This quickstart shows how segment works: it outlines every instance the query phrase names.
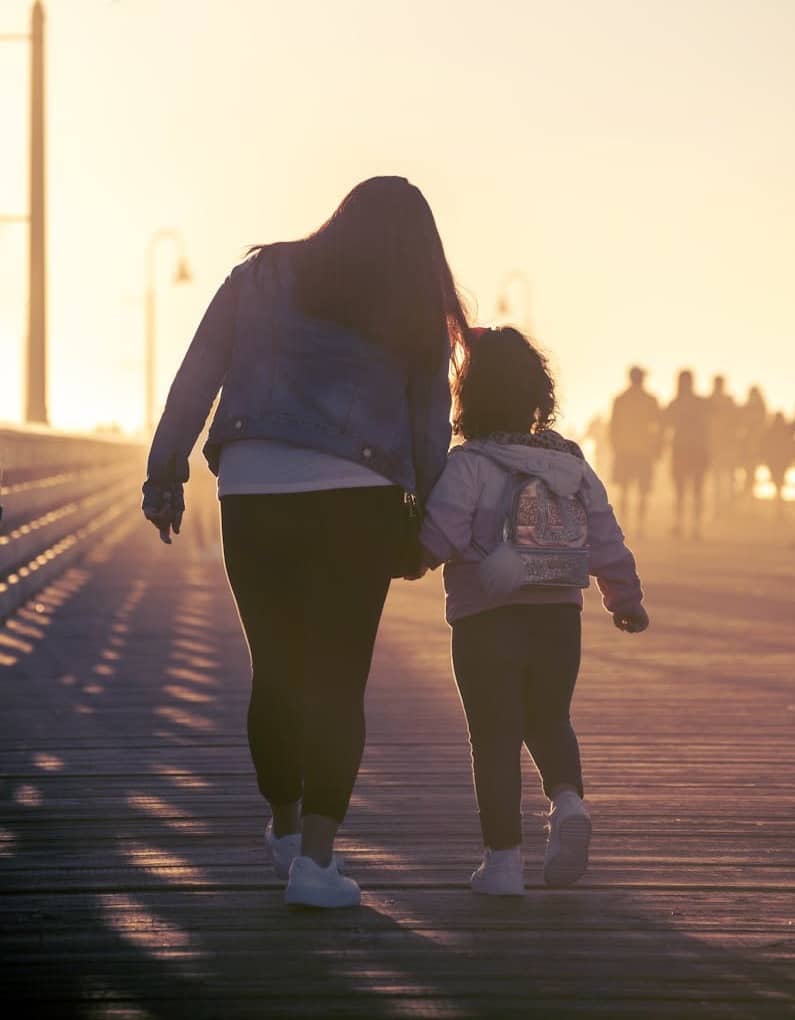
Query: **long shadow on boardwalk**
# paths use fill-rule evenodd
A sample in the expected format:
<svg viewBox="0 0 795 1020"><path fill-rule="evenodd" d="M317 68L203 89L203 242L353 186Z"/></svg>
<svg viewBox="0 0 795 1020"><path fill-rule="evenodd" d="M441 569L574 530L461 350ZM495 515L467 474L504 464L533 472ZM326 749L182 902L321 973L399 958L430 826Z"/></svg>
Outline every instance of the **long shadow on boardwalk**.
<svg viewBox="0 0 795 1020"><path fill-rule="evenodd" d="M766 933L754 927L737 936L737 952L706 942L735 911L777 921L775 898L759 891L709 893L680 890L657 894L648 905L634 890L586 889L558 892L532 890L523 902L480 900L461 887L387 888L370 891L363 909L332 914L286 911L263 868L262 880L220 884L165 877L138 885L132 876L103 891L97 887L33 891L11 881L3 906L3 984L5 1001L36 1003L37 1015L48 1017L140 1016L171 1020L186 1017L311 1016L575 1016L683 1016L746 1017L781 1017L792 1004L792 981ZM118 842L133 819L99 828L92 840L98 848ZM54 860L80 853L82 848L60 833L52 852ZM183 866L201 874L207 859L183 844ZM701 932L697 938L678 931L665 915L678 914ZM231 842L223 824L213 822L207 836L223 847ZM150 837L150 845L170 853L170 833ZM122 863L108 850L106 866ZM102 877L94 874L88 884L102 886Z"/></svg>
<svg viewBox="0 0 795 1020"><path fill-rule="evenodd" d="M586 893L530 896L524 904L485 902L462 914L464 891L436 894L374 893L375 906L333 915L284 913L276 896L258 890L176 893L165 890L87 898L77 894L36 914L27 913L4 961L4 1001L37 1003L37 1016L147 1016L164 1020L186 1017L323 1016L596 1016L782 1017L789 1014L792 987L781 968L755 964L746 954L713 949L633 910L630 896L594 897ZM21 953L28 953L21 972L14 966Z"/></svg>
<svg viewBox="0 0 795 1020"><path fill-rule="evenodd" d="M476 850L474 838L451 869L442 866L448 833L417 831L417 844L438 847L434 860L413 857L384 836L399 822L381 791L400 777L399 763L387 766L373 754L350 828L370 850L351 865L366 889L363 909L327 914L288 911L262 853L263 820L242 738L246 670L238 635L216 627L202 571L189 567L185 599L171 608L141 572L106 592L99 608L77 571L41 599L42 612L19 616L23 629L9 628L19 658L6 679L3 767L2 980L4 1002L16 1004L13 1014L63 1018L127 1017L139 1020L304 1016L373 1017L583 1016L759 1018L785 1016L793 1007L786 899L766 885L717 889L667 885L583 887L559 893L533 887L523 901L495 902L474 897L461 881ZM65 604L80 625L59 623Z"/></svg>

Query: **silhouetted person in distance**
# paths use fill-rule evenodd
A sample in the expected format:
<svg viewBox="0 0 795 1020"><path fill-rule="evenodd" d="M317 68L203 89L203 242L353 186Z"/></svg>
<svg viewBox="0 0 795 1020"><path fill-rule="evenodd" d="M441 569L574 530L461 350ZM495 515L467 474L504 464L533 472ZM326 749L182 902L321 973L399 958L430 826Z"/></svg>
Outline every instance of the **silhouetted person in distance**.
<svg viewBox="0 0 795 1020"><path fill-rule="evenodd" d="M679 373L676 396L666 410L664 416L665 429L670 438L672 475L675 493L673 535L681 535L684 529L688 494L690 498L691 514L691 535L695 538L700 537L703 506L703 488L705 476L709 463L710 429L710 406L708 400L695 394L692 371L684 370Z"/></svg>
<svg viewBox="0 0 795 1020"><path fill-rule="evenodd" d="M635 365L629 372L630 386L615 399L610 420L609 433L613 454L613 481L621 490L620 514L624 520L629 520L629 493L633 486L637 488L636 520L638 532L642 532L645 522L648 496L652 485L654 464L660 453L661 441L661 411L656 398L642 387L646 373Z"/></svg>
<svg viewBox="0 0 795 1020"><path fill-rule="evenodd" d="M609 425L602 414L596 414L587 424L583 439L592 441L594 452L592 461L595 469L600 476L606 476L609 468L609 457L608 453L609 441Z"/></svg>
<svg viewBox="0 0 795 1020"><path fill-rule="evenodd" d="M713 389L709 398L710 422L710 438L709 451L712 488L713 510L715 518L723 515L731 506L735 493L735 467L737 460L738 421L739 411L733 399L725 390L725 381L723 375L716 375L713 380Z"/></svg>
<svg viewBox="0 0 795 1020"><path fill-rule="evenodd" d="M767 412L764 399L758 386L751 386L746 402L740 409L738 432L738 452L739 462L744 474L743 495L748 498L752 498L756 471L761 462L761 447L767 424Z"/></svg>
<svg viewBox="0 0 795 1020"><path fill-rule="evenodd" d="M775 488L779 513L783 512L783 490L786 480L786 474L795 461L795 431L792 424L787 421L783 413L777 412L763 435L761 446L761 453L762 461L769 469L772 482Z"/></svg>

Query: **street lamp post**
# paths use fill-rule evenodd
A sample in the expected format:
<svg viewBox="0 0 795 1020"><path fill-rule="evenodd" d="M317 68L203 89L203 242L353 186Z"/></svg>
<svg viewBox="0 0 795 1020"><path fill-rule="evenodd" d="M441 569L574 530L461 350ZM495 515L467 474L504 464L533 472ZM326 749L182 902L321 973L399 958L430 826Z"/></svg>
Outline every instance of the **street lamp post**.
<svg viewBox="0 0 795 1020"><path fill-rule="evenodd" d="M158 246L164 241L170 241L176 246L177 256L177 264L172 283L177 284L190 282L192 278L191 271L184 253L184 242L180 233L172 229L161 229L152 236L147 247L146 258L145 323L145 414L147 430L151 433L155 424L156 378L156 255Z"/></svg>
<svg viewBox="0 0 795 1020"><path fill-rule="evenodd" d="M28 422L47 423L48 419L46 393L47 371L46 274L45 195L45 119L44 8L39 0L32 5L30 34L1 34L0 41L23 41L31 43L30 142L29 210L27 215L1 216L0 223L29 223L29 285L25 415Z"/></svg>

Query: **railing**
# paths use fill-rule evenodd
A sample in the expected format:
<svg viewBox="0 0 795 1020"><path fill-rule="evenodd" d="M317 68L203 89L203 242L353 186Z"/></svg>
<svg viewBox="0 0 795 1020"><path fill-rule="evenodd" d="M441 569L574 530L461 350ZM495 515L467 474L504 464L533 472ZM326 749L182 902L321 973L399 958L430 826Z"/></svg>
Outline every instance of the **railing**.
<svg viewBox="0 0 795 1020"><path fill-rule="evenodd" d="M0 432L0 499L4 511L0 526L0 621L6 617L85 552L93 536L129 508L136 495L135 488L143 474L144 449L140 444L121 438L60 433L44 428L1 427Z"/></svg>

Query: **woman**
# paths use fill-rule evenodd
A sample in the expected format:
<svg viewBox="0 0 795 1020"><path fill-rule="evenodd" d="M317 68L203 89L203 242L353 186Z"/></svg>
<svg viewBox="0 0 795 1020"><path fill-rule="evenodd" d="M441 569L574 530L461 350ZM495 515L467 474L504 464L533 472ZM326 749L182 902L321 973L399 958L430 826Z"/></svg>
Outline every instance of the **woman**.
<svg viewBox="0 0 795 1020"><path fill-rule="evenodd" d="M363 698L378 624L405 530L403 491L414 492L421 504L443 468L450 439L449 360L453 345L465 342L466 320L429 206L418 189L401 177L379 177L358 184L321 229L302 241L259 247L229 275L210 305L174 381L150 451L143 509L167 543L180 528L188 456L220 386L224 388L203 452L218 478L226 569L250 650L253 677L248 719L249 742L260 790L272 808L266 838L277 873L288 880L286 902L331 907L359 904L359 885L341 874L333 854L334 836L346 812L364 746Z"/></svg>

